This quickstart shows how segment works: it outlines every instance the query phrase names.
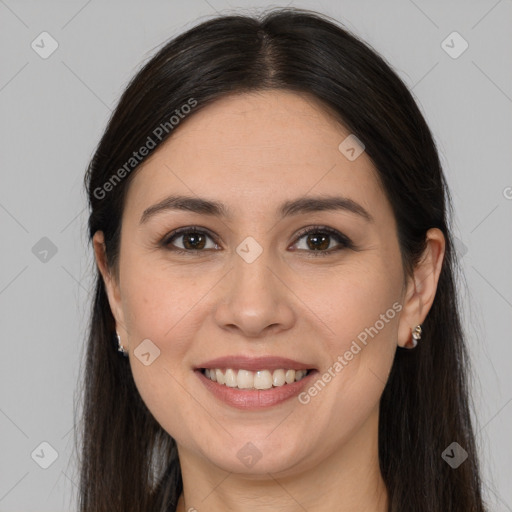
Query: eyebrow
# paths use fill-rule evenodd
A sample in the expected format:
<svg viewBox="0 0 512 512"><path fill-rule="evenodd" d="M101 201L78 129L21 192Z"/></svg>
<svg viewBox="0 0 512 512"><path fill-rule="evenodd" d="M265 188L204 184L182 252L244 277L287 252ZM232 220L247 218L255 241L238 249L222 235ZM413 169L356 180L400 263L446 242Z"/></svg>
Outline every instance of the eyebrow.
<svg viewBox="0 0 512 512"><path fill-rule="evenodd" d="M373 223L374 219L370 213L362 206L350 198L339 196L324 196L308 197L304 196L293 200L286 201L279 207L278 214L283 218L295 215L323 211L346 211L357 215L369 222ZM170 211L187 211L204 215L220 217L230 220L233 216L225 205L220 202L197 197L187 196L171 195L156 204L145 209L138 224L144 224L152 217L160 213Z"/></svg>

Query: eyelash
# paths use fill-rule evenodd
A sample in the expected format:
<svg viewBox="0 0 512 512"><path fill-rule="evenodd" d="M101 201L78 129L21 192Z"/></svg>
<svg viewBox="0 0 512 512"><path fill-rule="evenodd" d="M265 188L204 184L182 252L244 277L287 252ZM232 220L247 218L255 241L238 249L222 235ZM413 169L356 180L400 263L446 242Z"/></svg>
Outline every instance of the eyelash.
<svg viewBox="0 0 512 512"><path fill-rule="evenodd" d="M321 257L338 252L344 248L352 249L356 248L350 239L338 231L332 228L325 226L318 225L311 226L300 231L297 235L294 245L303 237L312 233L328 235L334 238L342 247L335 249L305 251L306 252L312 253L315 257ZM212 239L216 245L218 244L213 235L203 228L192 226L180 228L165 236L162 242L163 246L177 254L198 255L207 250L180 249L171 245L171 241L180 235L191 233L206 235ZM305 250L301 249L300 252Z"/></svg>

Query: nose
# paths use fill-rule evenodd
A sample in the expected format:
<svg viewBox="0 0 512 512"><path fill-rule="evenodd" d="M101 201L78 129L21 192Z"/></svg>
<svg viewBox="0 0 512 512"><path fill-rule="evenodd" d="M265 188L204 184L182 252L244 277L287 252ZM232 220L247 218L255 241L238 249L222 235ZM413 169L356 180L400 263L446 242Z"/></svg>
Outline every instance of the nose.
<svg viewBox="0 0 512 512"><path fill-rule="evenodd" d="M296 314L293 308L293 294L282 271L282 267L274 264L266 251L261 254L255 261L249 263L235 253L233 259L233 267L224 280L219 290L219 299L214 316L215 321L220 328L235 332L246 338L261 338L270 333L274 334L291 329L296 319Z"/></svg>

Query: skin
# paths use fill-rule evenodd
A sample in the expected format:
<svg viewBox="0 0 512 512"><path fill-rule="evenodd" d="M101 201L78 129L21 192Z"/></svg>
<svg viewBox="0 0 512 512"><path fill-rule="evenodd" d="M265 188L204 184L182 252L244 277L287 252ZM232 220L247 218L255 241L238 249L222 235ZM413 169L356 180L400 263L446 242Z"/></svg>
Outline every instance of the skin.
<svg viewBox="0 0 512 512"><path fill-rule="evenodd" d="M404 281L395 221L390 205L378 183L375 168L365 152L351 162L337 148L349 132L324 111L315 99L288 91L267 91L226 97L189 116L139 168L129 188L123 215L118 275L106 266L102 233L97 231L93 240L96 260L106 285L109 301L123 345L130 351L130 365L138 389L149 409L165 430L177 441L185 486L177 510L240 511L386 511L388 498L378 463L378 431L379 403L397 347L409 343L413 327L423 322L433 302L446 246L441 230L429 229L424 257L411 277ZM403 307L306 406L295 398L262 411L240 411L216 400L202 384L192 368L209 359L232 354L284 356L309 363L323 373L347 350L360 332L372 325L396 302ZM275 214L282 202L301 196L346 195L364 207L375 218L372 223L349 211L319 211L281 219ZM164 211L140 225L142 211L171 194L193 195L224 202L234 214L230 220L184 211ZM209 229L215 236L198 255L179 255L158 243L174 229L193 225ZM307 235L297 239L298 230L317 224L332 227L350 238L358 250L343 247L331 236L328 249L341 248L324 257L315 255L315 245L307 245ZM160 356L147 367L132 353L143 339L150 339L160 350ZM250 235L264 250L250 265L236 253L237 246ZM261 459L249 469L236 455L248 441L257 446ZM180 235L172 242L181 249L185 241Z"/></svg>

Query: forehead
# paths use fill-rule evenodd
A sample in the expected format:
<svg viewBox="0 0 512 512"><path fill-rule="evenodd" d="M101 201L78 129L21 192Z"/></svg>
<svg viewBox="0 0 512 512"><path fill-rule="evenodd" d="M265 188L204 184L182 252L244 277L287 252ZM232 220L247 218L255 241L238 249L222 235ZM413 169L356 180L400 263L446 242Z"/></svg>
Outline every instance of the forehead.
<svg viewBox="0 0 512 512"><path fill-rule="evenodd" d="M265 210L299 196L339 193L356 200L369 210L389 207L379 186L376 170L365 152L351 162L338 147L351 133L330 114L325 111L319 101L309 95L273 90L232 95L223 98L191 114L173 133L137 170L128 191L127 201L131 206L130 210L140 212L150 204L176 192L217 199L230 205L230 209L241 214L250 207L259 211Z"/></svg>

